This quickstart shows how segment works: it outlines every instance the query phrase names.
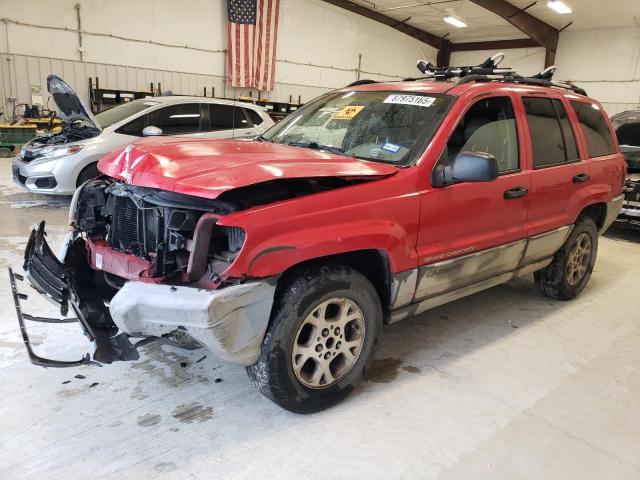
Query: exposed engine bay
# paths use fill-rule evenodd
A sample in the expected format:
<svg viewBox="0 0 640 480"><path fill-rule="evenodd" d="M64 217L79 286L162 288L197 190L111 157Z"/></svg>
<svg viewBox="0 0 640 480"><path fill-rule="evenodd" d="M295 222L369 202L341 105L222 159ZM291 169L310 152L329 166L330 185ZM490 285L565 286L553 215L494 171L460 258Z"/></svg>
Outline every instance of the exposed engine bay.
<svg viewBox="0 0 640 480"><path fill-rule="evenodd" d="M136 186L106 178L98 178L87 183L77 192L71 204L70 221L76 232L84 235L88 249L98 251L107 248L128 256L132 256L149 263L142 276L177 285L191 283L200 279L185 275L192 252L196 246L194 235L199 221L206 215L212 227L208 241L206 256L201 254L198 258L206 261L209 282L218 283L220 274L233 262L244 242L244 231L238 227L215 226L215 218L252 207L341 187L354 183L340 178L286 179L262 183L229 191L212 200L158 189ZM125 275L121 279L106 265L96 264L95 256L93 268L104 270L107 284L115 288L122 286L125 280L135 278ZM193 270L203 271L200 267Z"/></svg>
<svg viewBox="0 0 640 480"><path fill-rule="evenodd" d="M21 157L22 161L27 163L40 157L46 153L45 148L65 145L69 143L80 141L98 136L101 132L101 130L85 123L81 121L76 121L62 129L61 131L32 139L21 151Z"/></svg>

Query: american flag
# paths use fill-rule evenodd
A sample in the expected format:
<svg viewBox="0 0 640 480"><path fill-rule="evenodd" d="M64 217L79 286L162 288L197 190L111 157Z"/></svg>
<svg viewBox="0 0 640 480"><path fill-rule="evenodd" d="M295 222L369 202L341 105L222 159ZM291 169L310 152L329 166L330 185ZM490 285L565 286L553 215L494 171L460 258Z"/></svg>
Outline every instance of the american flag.
<svg viewBox="0 0 640 480"><path fill-rule="evenodd" d="M274 88L275 64L278 24L279 6L280 0L228 0L228 59L227 78L230 85L234 87L254 88L270 92Z"/></svg>

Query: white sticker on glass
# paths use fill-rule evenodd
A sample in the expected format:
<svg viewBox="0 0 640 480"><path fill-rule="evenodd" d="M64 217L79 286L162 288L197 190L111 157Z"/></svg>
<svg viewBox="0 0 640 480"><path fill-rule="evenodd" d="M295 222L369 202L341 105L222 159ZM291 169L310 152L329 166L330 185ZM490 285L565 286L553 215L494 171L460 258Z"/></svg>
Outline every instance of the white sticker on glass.
<svg viewBox="0 0 640 480"><path fill-rule="evenodd" d="M419 95L395 94L390 94L384 101L384 103L401 104L421 106L425 107L429 107L435 102L436 98Z"/></svg>

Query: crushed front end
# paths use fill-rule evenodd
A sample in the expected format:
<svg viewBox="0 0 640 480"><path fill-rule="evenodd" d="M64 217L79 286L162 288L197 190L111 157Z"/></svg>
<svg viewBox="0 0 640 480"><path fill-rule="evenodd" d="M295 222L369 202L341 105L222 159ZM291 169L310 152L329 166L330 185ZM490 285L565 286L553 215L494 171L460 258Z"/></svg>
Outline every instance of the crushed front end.
<svg viewBox="0 0 640 480"><path fill-rule="evenodd" d="M10 272L17 312L24 340L32 362L43 366L71 366L95 361L101 363L138 358L131 338L191 338L227 361L248 366L257 359L270 314L275 288L275 279L230 278L224 275L244 245L244 232L241 228L216 225L220 217L234 211L234 204L129 184L102 177L84 184L73 197L69 218L72 229L59 260L46 242L44 221L33 230L25 252L24 269L28 280L37 291L59 306L63 317L72 309L87 336L97 344L92 360L88 355L77 361L63 362L41 358L34 353L29 343L25 320L68 321L36 317L23 314L21 303L28 297L18 291L17 284L23 277Z"/></svg>

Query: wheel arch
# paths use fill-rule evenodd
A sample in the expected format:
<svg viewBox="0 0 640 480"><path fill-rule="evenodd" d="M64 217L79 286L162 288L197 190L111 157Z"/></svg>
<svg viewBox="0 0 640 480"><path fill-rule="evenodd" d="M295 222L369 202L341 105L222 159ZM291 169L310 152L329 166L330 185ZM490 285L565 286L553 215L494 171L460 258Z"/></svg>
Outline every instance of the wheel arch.
<svg viewBox="0 0 640 480"><path fill-rule="evenodd" d="M589 205L582 210L578 216L578 218L585 216L591 218L597 226L599 232L604 226L607 214L607 204L604 202L598 202Z"/></svg>
<svg viewBox="0 0 640 480"><path fill-rule="evenodd" d="M389 254L385 251L377 249L363 249L317 257L305 260L288 267L281 275L276 286L275 298L303 271L310 268L318 267L330 264L346 266L356 270L371 282L379 296L384 316L387 317L390 311L391 297L391 274Z"/></svg>
<svg viewBox="0 0 640 480"><path fill-rule="evenodd" d="M94 167L97 171L98 160L96 158L96 160L86 164L81 168L76 177L76 187L80 186L82 182L80 181L83 174L88 170Z"/></svg>

